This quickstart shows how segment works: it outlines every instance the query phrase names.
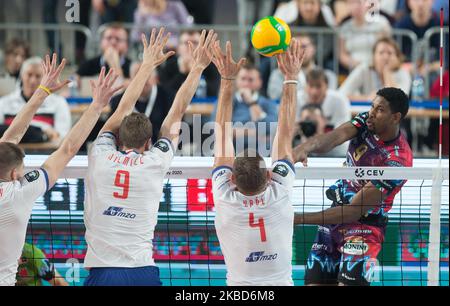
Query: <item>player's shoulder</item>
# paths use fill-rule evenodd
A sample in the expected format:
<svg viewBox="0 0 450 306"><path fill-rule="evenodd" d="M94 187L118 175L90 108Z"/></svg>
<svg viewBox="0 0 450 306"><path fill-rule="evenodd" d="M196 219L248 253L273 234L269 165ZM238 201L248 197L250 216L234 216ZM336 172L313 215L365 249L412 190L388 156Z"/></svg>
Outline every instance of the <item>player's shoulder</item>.
<svg viewBox="0 0 450 306"><path fill-rule="evenodd" d="M385 162L387 166L398 167L411 167L413 163L413 154L412 150L407 141L404 135L400 135L398 139L387 147L388 151L388 155Z"/></svg>

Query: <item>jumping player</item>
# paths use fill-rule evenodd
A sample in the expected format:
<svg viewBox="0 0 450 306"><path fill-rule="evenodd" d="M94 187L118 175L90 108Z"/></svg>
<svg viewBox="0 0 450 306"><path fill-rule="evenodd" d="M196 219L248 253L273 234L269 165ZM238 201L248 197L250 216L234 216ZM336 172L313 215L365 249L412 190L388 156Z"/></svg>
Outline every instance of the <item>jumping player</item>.
<svg viewBox="0 0 450 306"><path fill-rule="evenodd" d="M117 109L103 127L88 156L87 195L85 209L86 240L88 245L84 266L90 269L89 275L85 282L86 286L106 285L141 286L156 286L161 285L159 270L154 264L152 239L157 222L159 205L163 190L163 179L170 166L178 140L181 120L197 88L203 71L211 63L212 53L212 46L217 36L212 29L206 36L206 31L202 32L199 44L195 50L190 43L193 61L193 67L186 80L177 93L172 106L162 125L160 139L151 146L152 127L148 117L139 113L132 113L136 103L148 79L156 67L164 62L174 52L162 53L170 35L165 35L162 27L157 37L154 28L149 42L142 36L144 48L142 65L123 96Z"/></svg>
<svg viewBox="0 0 450 306"><path fill-rule="evenodd" d="M226 46L226 55L221 52L219 44L215 45L215 56L213 60L222 78L215 127L215 155L214 168L212 176L213 194L216 211L215 226L227 269L227 285L293 285L292 276L292 244L294 212L291 201L292 188L295 177L291 142L295 124L296 92L297 79L303 60L303 54L299 42L293 39L287 52L277 57L279 68L285 77L278 121L278 128L273 145L272 156L273 164L272 169L268 170L263 159L255 152L246 150L234 158L233 133L231 125L233 81L244 61L242 58L236 65L232 58L230 41Z"/></svg>
<svg viewBox="0 0 450 306"><path fill-rule="evenodd" d="M320 212L295 214L295 224L319 224L317 236L307 261L305 280L306 285L370 285L374 270L384 237L385 228L387 223L387 213L391 209L394 198L406 181L402 180L374 180L365 181L344 179L338 181L326 191L326 195L333 203L330 208ZM402 90L395 88L384 88L378 91L369 112L360 113L349 122L326 134L315 137L294 149L295 161L302 161L306 166L308 153L324 153L351 139L347 153L346 165L350 167L411 167L413 159L412 152L404 136L400 131L400 124L407 114L409 106L409 99Z"/></svg>
<svg viewBox="0 0 450 306"><path fill-rule="evenodd" d="M87 110L65 138L59 149L50 155L39 170L34 170L24 174L24 154L18 145L26 131L34 115L47 96L65 86L69 81L60 82L59 77L65 65L65 60L57 67L57 55L54 54L51 63L48 55L43 63L44 74L41 84L27 104L16 117L0 141L0 285L6 285L13 286L16 281L16 275L19 261L25 241L26 231L34 202L54 185L59 176L67 164L78 151L97 121L103 109L108 103L112 95L120 89L112 87L118 76L111 69L106 77L104 68L96 83L92 82L93 92L93 101Z"/></svg>

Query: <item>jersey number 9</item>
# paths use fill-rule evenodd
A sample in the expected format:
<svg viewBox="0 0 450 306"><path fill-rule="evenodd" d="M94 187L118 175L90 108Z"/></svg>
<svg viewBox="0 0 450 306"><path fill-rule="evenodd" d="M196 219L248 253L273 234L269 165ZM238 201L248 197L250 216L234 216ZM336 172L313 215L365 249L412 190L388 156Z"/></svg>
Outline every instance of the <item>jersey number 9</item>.
<svg viewBox="0 0 450 306"><path fill-rule="evenodd" d="M129 189L130 175L128 171L120 170L116 173L114 185L117 187L123 188L121 193L117 192L114 192L113 195L115 198L122 199L127 199L128 197Z"/></svg>

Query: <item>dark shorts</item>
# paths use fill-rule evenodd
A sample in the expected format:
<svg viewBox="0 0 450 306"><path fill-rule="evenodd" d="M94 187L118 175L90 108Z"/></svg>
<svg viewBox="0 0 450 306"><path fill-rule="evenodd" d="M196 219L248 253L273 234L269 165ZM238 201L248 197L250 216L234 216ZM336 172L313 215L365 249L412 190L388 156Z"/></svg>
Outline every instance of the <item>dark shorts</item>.
<svg viewBox="0 0 450 306"><path fill-rule="evenodd" d="M306 264L305 285L313 284L334 285L341 283L345 285L368 286L373 279L375 270L378 264L377 257L380 251L384 237L384 227L375 226L363 224L347 224L349 225L327 226L319 226L317 235Z"/></svg>
<svg viewBox="0 0 450 306"><path fill-rule="evenodd" d="M155 266L146 266L148 267L128 268L91 268L89 271L89 275L85 281L83 286L162 286L159 275L159 268Z"/></svg>

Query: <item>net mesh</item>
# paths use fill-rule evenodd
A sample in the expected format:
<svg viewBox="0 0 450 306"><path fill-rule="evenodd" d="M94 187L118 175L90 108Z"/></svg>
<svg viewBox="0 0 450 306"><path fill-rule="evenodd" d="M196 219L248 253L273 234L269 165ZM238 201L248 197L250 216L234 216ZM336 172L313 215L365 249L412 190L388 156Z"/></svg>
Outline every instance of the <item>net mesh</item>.
<svg viewBox="0 0 450 306"><path fill-rule="evenodd" d="M168 286L211 285L226 285L226 269L214 225L215 210L211 190L211 181L207 179L189 178L187 179L167 179L164 186L159 210L158 223L153 240L155 261L160 270L161 281ZM372 285L379 286L397 285L402 286L427 286L427 275L430 217L432 181L427 179L409 179L395 199L394 204L389 214L389 222L386 228L385 239L378 257L379 264L375 272ZM27 231L26 242L34 245L44 252L42 256L37 254L26 260L43 261L45 256L52 267L71 285L82 285L88 273L82 266L87 247L84 237L85 228L83 223L84 179L68 178L59 180L53 189L36 201ZM295 180L293 196L294 211L299 212L313 212L328 208L331 204L324 192L334 183L334 179L306 179ZM306 262L317 231L317 226L299 225L294 227L293 250L293 278L295 285L303 285ZM439 284L449 286L449 217L448 180L443 180L442 186ZM42 277L28 271L24 272L19 270L20 277L28 281L29 285L44 285L48 284Z"/></svg>

